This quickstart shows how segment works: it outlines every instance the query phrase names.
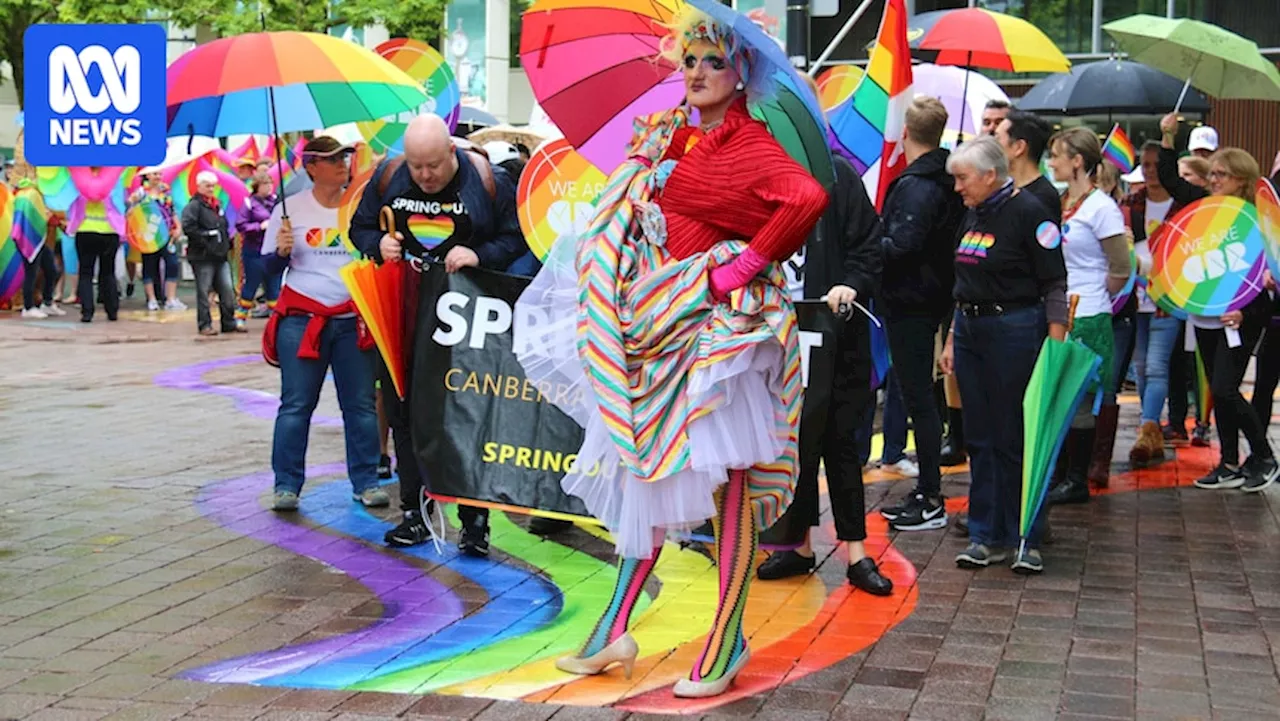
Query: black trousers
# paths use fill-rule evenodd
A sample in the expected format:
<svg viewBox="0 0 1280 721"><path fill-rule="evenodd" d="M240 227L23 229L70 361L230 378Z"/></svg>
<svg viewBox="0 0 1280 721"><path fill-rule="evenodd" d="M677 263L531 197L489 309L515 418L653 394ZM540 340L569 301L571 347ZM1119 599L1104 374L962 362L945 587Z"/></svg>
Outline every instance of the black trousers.
<svg viewBox="0 0 1280 721"><path fill-rule="evenodd" d="M97 263L98 284L104 308L109 319L115 320L119 309L119 289L117 283L114 263L120 242L119 235L87 232L78 232L75 236L75 243L79 266L77 292L81 305L82 319L92 320L95 310L95 296L93 286L94 267Z"/></svg>
<svg viewBox="0 0 1280 721"><path fill-rule="evenodd" d="M1229 348L1225 331L1221 329L1196 329L1196 339L1205 364L1214 403L1214 414L1220 442L1223 462L1234 465L1240 462L1239 437L1242 432L1250 445L1253 454L1260 458L1272 457L1272 452L1265 436L1265 427L1252 406L1243 398L1240 389L1252 351L1256 346L1263 330L1261 319L1246 312L1240 328L1241 346Z"/></svg>
<svg viewBox="0 0 1280 721"><path fill-rule="evenodd" d="M942 440L942 424L934 395L934 382L933 378L935 339L941 322L939 318L925 315L886 318L885 323L894 370L897 375L897 385L907 412L913 424L920 473L916 488L917 492L930 496L941 495L940 461Z"/></svg>
<svg viewBox="0 0 1280 721"><path fill-rule="evenodd" d="M1280 379L1280 325L1274 321L1264 332L1264 336L1257 357L1255 387L1251 404L1264 430L1269 426L1273 413L1273 397Z"/></svg>
<svg viewBox="0 0 1280 721"><path fill-rule="evenodd" d="M42 302L47 305L53 302L54 288L59 276L52 252L46 244L40 250L35 259L29 262L24 259L23 297L24 309L30 309L36 307L35 298L35 288L37 272L43 271L43 286Z"/></svg>
<svg viewBox="0 0 1280 721"><path fill-rule="evenodd" d="M865 319L855 320L846 326L846 332L839 342L825 425L819 439L812 436L813 428L802 424L800 443L800 466L793 502L785 514L765 536L766 542L782 545L799 545L803 543L810 527L818 525L820 512L818 482L820 464L825 464L830 502L838 539L842 541L861 541L866 539L866 509L861 461L853 441L855 433L874 397L870 387L871 365L869 342Z"/></svg>
<svg viewBox="0 0 1280 721"><path fill-rule="evenodd" d="M383 410L387 417L395 453L401 505L403 511L419 510L424 496L422 469L415 452L411 434L410 407L408 397L402 401L397 394L389 370L379 354L376 363L376 371L382 393ZM466 527L477 523L487 523L489 512L488 508L458 505L458 518ZM412 392L411 387L405 390L407 396Z"/></svg>

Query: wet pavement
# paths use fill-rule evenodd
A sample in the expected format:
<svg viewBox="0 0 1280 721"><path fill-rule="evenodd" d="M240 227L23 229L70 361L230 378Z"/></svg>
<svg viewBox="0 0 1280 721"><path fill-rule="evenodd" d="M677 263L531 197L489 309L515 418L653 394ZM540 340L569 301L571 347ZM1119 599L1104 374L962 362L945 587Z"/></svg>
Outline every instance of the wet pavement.
<svg viewBox="0 0 1280 721"><path fill-rule="evenodd" d="M714 700L677 701L669 688L693 663L713 610L717 574L703 553L669 544L635 616L642 656L630 681L618 671L583 680L555 671L553 660L579 646L609 597L614 574L608 541L581 527L547 540L527 532L525 518L494 513L491 559L460 558L452 529L443 545L391 551L380 542L394 511L371 512L352 504L343 469L341 425L331 387L322 399L312 431L309 478L300 513L289 519L266 510L277 373L257 357L257 333L196 341L194 312L168 315L125 310L119 323L25 322L0 312L0 460L0 719L498 719L643 719L669 713L708 718L807 719L1280 719L1280 489L1253 496L1185 487L1217 462L1216 449L1183 448L1158 468L1133 472L1117 461L1111 489L1085 506L1054 509L1044 576L1023 579L1004 568L962 572L952 561L965 542L949 530L892 534L873 512L868 546L898 587L889 599L850 591L829 523L819 534L822 565L813 577L753 585L745 623L754 657L729 694ZM876 471L868 477L868 506L897 499L911 482ZM963 507L965 475L945 479L953 511ZM1123 405L1122 426L1136 426L1136 404ZM1134 434L1130 431L1117 442L1116 458L1124 460Z"/></svg>

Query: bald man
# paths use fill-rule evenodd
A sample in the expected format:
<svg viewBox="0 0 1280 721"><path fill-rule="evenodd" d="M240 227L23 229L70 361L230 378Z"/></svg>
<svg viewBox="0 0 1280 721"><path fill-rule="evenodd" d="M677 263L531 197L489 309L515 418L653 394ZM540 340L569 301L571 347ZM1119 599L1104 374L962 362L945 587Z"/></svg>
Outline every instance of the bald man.
<svg viewBox="0 0 1280 721"><path fill-rule="evenodd" d="M458 146L442 119L430 113L411 120L404 135L405 155L382 162L366 189L351 223L349 237L361 252L379 262L407 257L440 262L450 274L468 266L503 271L528 250L516 214L516 182L500 167L492 167L483 155ZM425 506L420 469L410 432L410 414L413 380L411 376L404 403L393 392L383 393L383 404L391 425L399 475L403 522L385 535L387 544L412 547L431 537L421 510ZM486 556L489 549L487 511L461 506L458 513L463 527L460 549L470 556ZM383 232L378 222L383 207L392 209L395 220L394 231ZM382 389L393 388L385 367L379 371ZM417 238L410 230L410 218L415 228L430 228L433 232ZM414 347L411 337L406 347Z"/></svg>

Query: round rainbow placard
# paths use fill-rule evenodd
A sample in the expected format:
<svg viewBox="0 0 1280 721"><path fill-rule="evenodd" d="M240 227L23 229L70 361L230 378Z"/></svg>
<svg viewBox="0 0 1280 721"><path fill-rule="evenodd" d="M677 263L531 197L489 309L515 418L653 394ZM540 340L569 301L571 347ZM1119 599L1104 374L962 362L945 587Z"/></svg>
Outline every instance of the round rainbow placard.
<svg viewBox="0 0 1280 721"><path fill-rule="evenodd" d="M451 133L455 130L460 112L461 95L453 71L439 52L422 41L396 37L377 46L374 51L416 80L421 81L427 96L426 102L418 112L433 112L444 119ZM359 130L374 152L381 155L397 156L403 154L403 135L412 114L405 113L394 117L371 121L356 122Z"/></svg>
<svg viewBox="0 0 1280 721"><path fill-rule="evenodd" d="M563 235L585 233L594 215L594 201L602 193L608 177L573 149L565 139L554 139L536 148L520 180L517 193L519 222L530 249L541 260L545 260L553 244Z"/></svg>
<svg viewBox="0 0 1280 721"><path fill-rule="evenodd" d="M1263 237L1266 259L1273 278L1280 280L1280 194L1268 178L1260 178L1257 185L1256 204Z"/></svg>
<svg viewBox="0 0 1280 721"><path fill-rule="evenodd" d="M407 220L408 230L427 251L432 251L453 236L455 229L454 219L446 215L438 216L428 216L420 214L413 214Z"/></svg>
<svg viewBox="0 0 1280 721"><path fill-rule="evenodd" d="M1266 266L1263 235L1256 207L1239 197L1213 196L1196 202L1180 211L1171 221L1165 223L1152 239L1153 267L1148 292L1153 299L1195 315L1216 316L1243 308L1263 290L1263 273Z"/></svg>
<svg viewBox="0 0 1280 721"><path fill-rule="evenodd" d="M125 213L126 229L126 242L143 254L155 253L168 244L170 240L170 219L162 204L156 199L146 199L131 208Z"/></svg>
<svg viewBox="0 0 1280 721"><path fill-rule="evenodd" d="M819 102L824 111L829 111L852 97L857 86L865 73L861 68L851 65L833 66L821 74L815 79L819 92Z"/></svg>

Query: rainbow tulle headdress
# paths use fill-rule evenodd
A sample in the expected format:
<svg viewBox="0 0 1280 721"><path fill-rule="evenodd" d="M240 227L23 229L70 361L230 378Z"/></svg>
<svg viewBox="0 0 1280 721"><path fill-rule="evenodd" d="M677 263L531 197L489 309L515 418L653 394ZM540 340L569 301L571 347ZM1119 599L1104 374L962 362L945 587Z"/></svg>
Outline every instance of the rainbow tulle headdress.
<svg viewBox="0 0 1280 721"><path fill-rule="evenodd" d="M659 53L677 67L683 67L684 55L689 46L696 42L705 40L716 46L735 70L743 82L748 99L752 102L771 98L776 94L775 67L764 54L752 51L740 33L735 32L731 26L717 20L693 5L686 2L674 16L671 23L664 25L672 31L660 42Z"/></svg>

